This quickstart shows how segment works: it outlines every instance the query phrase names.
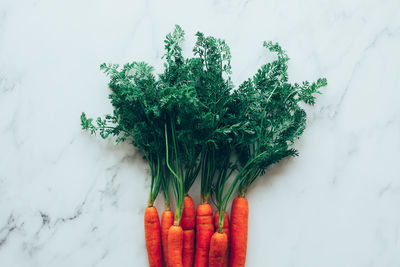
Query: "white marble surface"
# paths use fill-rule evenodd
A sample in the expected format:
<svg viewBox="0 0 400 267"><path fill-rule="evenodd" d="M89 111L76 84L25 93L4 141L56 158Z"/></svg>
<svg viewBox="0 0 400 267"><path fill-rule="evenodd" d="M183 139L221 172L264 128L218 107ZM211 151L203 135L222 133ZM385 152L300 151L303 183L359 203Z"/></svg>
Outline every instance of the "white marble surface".
<svg viewBox="0 0 400 267"><path fill-rule="evenodd" d="M140 156L128 145L115 146L112 141L105 142L80 130L79 115L83 110L93 117L112 110L108 100L107 78L98 69L102 62L123 63L134 60L145 60L160 69L164 35L179 23L186 32L185 52L190 54L196 30L227 39L232 51L234 81L236 85L253 73L268 57L262 46L262 40L278 40L292 58L289 69L291 81L312 80L326 75L329 84L313 109L309 109L308 129L297 145L301 156L275 166L248 193L250 210L247 266L296 267L400 267L400 37L400 1L321 1L253 0L231 1L164 1L102 0L96 1L0 0L0 265L5 267L90 266L147 266L143 229L143 217L149 186L148 173ZM199 187L197 183L192 191L197 203ZM163 200L159 199L157 204L161 209Z"/></svg>

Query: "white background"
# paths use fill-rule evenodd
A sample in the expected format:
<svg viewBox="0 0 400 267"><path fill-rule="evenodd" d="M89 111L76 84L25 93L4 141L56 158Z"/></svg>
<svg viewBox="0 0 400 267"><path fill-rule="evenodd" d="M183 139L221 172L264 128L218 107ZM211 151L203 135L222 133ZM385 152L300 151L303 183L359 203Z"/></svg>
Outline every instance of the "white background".
<svg viewBox="0 0 400 267"><path fill-rule="evenodd" d="M261 45L264 40L279 41L291 58L289 66L290 81L297 82L327 77L329 83L313 108L308 109L308 127L296 146L300 152L300 157L284 161L270 169L248 192L250 209L247 266L296 267L400 267L400 77L400 4L399 0L375 1L284 1L280 0L262 1L197 1L67 0L0 0L0 265L6 267L121 266L148 266L144 242L143 219L149 188L149 173L140 155L129 144L115 145L112 140L104 141L81 130L79 116L83 110L90 116L102 115L113 110L108 100L107 77L98 70L102 62L123 63L134 61L147 61L159 71L162 67L163 39L179 23L186 32L185 54L190 56L196 30L226 39L231 48L234 84L238 85L250 76L271 57ZM198 204L199 186L197 182L191 191L194 199ZM160 212L164 209L161 196L156 202Z"/></svg>

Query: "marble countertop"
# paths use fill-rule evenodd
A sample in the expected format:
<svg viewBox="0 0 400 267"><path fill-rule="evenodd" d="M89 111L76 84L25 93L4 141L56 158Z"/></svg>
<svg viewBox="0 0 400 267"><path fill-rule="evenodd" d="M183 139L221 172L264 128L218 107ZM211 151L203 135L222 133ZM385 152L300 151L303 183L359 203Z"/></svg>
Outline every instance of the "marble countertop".
<svg viewBox="0 0 400 267"><path fill-rule="evenodd" d="M296 267L396 267L400 266L400 23L400 0L374 1L316 1L261 0L207 1L164 1L102 0L98 1L2 0L0 4L0 264L5 267L90 266L148 266L144 242L143 219L149 186L149 173L140 155L127 144L116 145L81 131L79 116L83 110L93 117L112 111L108 98L107 77L98 70L102 62L121 63L136 60L148 61L158 70L162 68L163 38L179 23L186 32L185 53L190 53L196 30L226 39L232 50L233 79L236 85L251 75L269 58L261 43L265 40L279 41L291 58L289 72L291 81L314 80L325 75L329 83L313 108L308 109L308 128L296 145L301 157L284 161L273 167L248 192L250 209L247 266ZM199 202L199 183L191 189L195 202ZM161 197L156 203L161 211L164 203Z"/></svg>

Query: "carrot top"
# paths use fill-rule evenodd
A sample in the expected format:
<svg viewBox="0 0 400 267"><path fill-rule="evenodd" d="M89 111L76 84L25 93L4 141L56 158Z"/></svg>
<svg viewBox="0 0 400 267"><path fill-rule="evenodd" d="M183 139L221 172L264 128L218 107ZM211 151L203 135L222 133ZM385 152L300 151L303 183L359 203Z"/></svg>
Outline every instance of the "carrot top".
<svg viewBox="0 0 400 267"><path fill-rule="evenodd" d="M99 132L102 138L115 137L117 142L128 141L142 151L150 167L151 175L151 183L148 205L152 206L162 185L167 207L169 207L169 186L171 181L176 205L175 221L179 223L182 213L184 197L188 192L197 176L201 173L201 202L207 204L213 191L220 216L220 231L222 226L227 203L238 190L239 196L244 196L249 186L266 171L268 167L286 157L298 155L297 150L293 148L294 143L302 134L306 125L306 115L301 103L313 105L320 88L327 85L326 79L319 79L315 82L289 83L287 70L289 58L284 50L277 43L263 42L266 48L277 54L277 59L265 64L250 78L234 89L231 79L231 52L225 41L199 32L193 49L194 57L185 58L182 53L181 43L184 39L184 31L178 26L165 37L164 71L157 76L153 75L153 68L145 62L133 62L120 66L116 64L103 64L99 67L110 77L109 86L111 90L109 97L114 108L113 113L94 120L81 113L81 127L93 134ZM231 185L226 188L228 178L236 171Z"/></svg>
<svg viewBox="0 0 400 267"><path fill-rule="evenodd" d="M231 79L231 55L230 50L225 41L211 36L205 37L203 33L199 32L196 34L197 40L193 50L195 56L194 60L200 65L194 70L197 76L195 87L200 104L201 112L201 125L202 129L200 162L201 166L201 197L202 203L208 203L212 190L213 184L218 177L226 176L227 172L230 167L230 156L233 151L232 146L234 138L237 132L243 128L243 123L237 120L229 110L233 100L232 90L233 86Z"/></svg>
<svg viewBox="0 0 400 267"><path fill-rule="evenodd" d="M232 100L228 102L227 111L232 122L241 123L239 127L232 132L228 149L224 152L225 160L221 161L224 165L220 169L215 184L215 193L219 214L219 231L222 232L225 211L228 203L237 190L240 196L244 196L248 188L256 179L262 175L269 166L288 156L298 156L297 150L293 148L294 143L302 134L306 125L306 114L299 102L313 105L315 101L315 94L320 93L319 88L327 85L326 79L320 79L312 83L307 82L290 84L288 80L287 63L289 59L285 51L276 43L264 42L264 47L277 54L277 59L262 66L253 77L242 83L237 90L232 91ZM233 170L237 171L231 185L226 190L225 185ZM235 150L236 159L233 163L230 158L232 150Z"/></svg>
<svg viewBox="0 0 400 267"><path fill-rule="evenodd" d="M179 224L183 210L184 197L188 192L194 181L198 175L200 168L198 157L200 153L200 142L199 138L201 129L200 125L201 121L201 114L200 105L194 85L196 78L194 71L198 64L192 59L185 59L182 54L182 50L180 44L184 38L184 31L178 26L176 26L174 32L167 35L165 42L165 46L166 52L164 56L166 60L164 73L160 75L160 109L165 119L164 129L166 152L166 164L171 174L172 186L174 194L176 206L175 215L175 224Z"/></svg>
<svg viewBox="0 0 400 267"><path fill-rule="evenodd" d="M306 126L306 113L300 103L313 105L315 101L315 95L320 93L319 88L327 85L327 80L323 78L311 83L306 81L301 84L292 84L288 82L288 75L287 71L289 58L284 50L280 47L278 43L264 42L264 47L277 54L277 59L262 66L253 77L243 82L235 93L236 116L241 120L247 121L251 130L251 134L247 135L246 141L238 145L237 153L240 164L239 172L235 178L234 184L238 186L239 196L244 196L248 188L259 176L263 175L268 167L286 157L297 156L298 152L293 146L295 141L301 136Z"/></svg>
<svg viewBox="0 0 400 267"><path fill-rule="evenodd" d="M101 137L105 139L111 136L115 137L117 142L128 141L143 152L144 156L150 167L151 175L151 184L148 205L153 205L162 183L167 208L169 204L169 184L172 179L178 207L180 203L181 188L176 186L182 182L183 194L188 192L199 172L200 168L198 157L201 149L196 137L201 135L193 133L201 127L196 127L200 120L197 115L198 105L194 88L195 77L191 69L195 68L197 63L190 59L184 59L180 45L183 39L184 33L180 27L176 26L174 32L166 36L165 43L165 56L164 72L157 77L153 75L153 67L143 62L132 62L121 67L116 64L103 64L99 67L110 77L109 86L111 90L109 97L114 108L113 112L95 120L87 118L84 112L81 116L81 124L83 129L88 130L93 134L99 132ZM172 155L167 159L167 151ZM178 210L177 216L181 215ZM171 142L167 143L169 137Z"/></svg>
<svg viewBox="0 0 400 267"><path fill-rule="evenodd" d="M81 116L81 124L83 129L88 130L93 134L99 132L101 137L105 139L111 136L115 136L117 144L123 141L128 141L134 146L143 152L144 156L150 167L151 175L151 182L148 206L152 206L158 194L160 188L162 173L162 162L164 161L165 149L163 142L160 142L164 136L162 119L158 113L157 109L159 92L156 79L152 73L153 68L145 62L133 62L125 64L121 69L118 64L103 64L99 67L110 77L109 87L111 90L109 97L114 108L113 113L105 115L103 118L98 117L94 124L92 119L87 117L83 112Z"/></svg>

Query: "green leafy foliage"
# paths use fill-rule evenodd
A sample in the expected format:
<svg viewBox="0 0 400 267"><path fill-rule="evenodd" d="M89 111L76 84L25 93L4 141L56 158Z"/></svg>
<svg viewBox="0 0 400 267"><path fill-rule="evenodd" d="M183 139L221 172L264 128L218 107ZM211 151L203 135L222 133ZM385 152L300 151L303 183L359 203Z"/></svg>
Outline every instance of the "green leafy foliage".
<svg viewBox="0 0 400 267"><path fill-rule="evenodd" d="M153 204L161 185L164 189L164 195L169 207L169 184L171 179L174 194L177 205L176 219L180 220L184 194L188 192L199 172L200 166L199 156L201 149L201 138L203 130L199 125L202 121L200 103L195 89L196 77L195 73L201 66L199 61L195 59L185 59L182 54L182 49L180 45L184 37L184 31L177 25L174 32L167 35L165 41L165 67L164 72L157 76L153 76L153 68L145 62L134 62L126 64L121 67L116 64L102 64L100 67L103 72L110 77L109 86L111 90L109 97L114 108L113 114L109 114L95 120L86 117L84 112L81 116L81 124L83 129L88 130L93 134L98 133L105 139L112 136L119 142L127 140L133 145L142 151L150 166L152 177L149 205Z"/></svg>
<svg viewBox="0 0 400 267"><path fill-rule="evenodd" d="M246 135L246 141L238 144L237 151L239 160L243 169L238 177L239 183L239 194L244 194L249 186L258 176L262 175L270 165L278 162L285 157L297 156L298 152L293 147L295 140L299 138L303 132L306 126L306 114L299 103L314 104L315 100L315 94L320 93L319 88L327 85L326 79L318 79L317 82L310 83L306 81L301 84L291 84L288 82L287 65L289 59L286 53L277 43L265 42L264 46L272 52L276 52L278 56L277 59L262 66L260 68L254 76L241 84L238 90L234 92L235 97L236 115L238 120L244 120L248 121L253 132Z"/></svg>
<svg viewBox="0 0 400 267"><path fill-rule="evenodd" d="M202 140L201 165L202 170L201 175L201 190L202 202L207 203L212 190L214 180L218 179L218 185L214 185L214 190L222 187L220 186L227 178L228 170L231 166L229 159L233 151L235 136L238 130L242 127L243 123L237 121L229 112L229 106L233 99L231 92L233 87L230 76L231 72L231 55L230 50L225 41L212 37L205 37L203 33L198 32L195 46L193 50L197 63L194 72L197 76L195 86L201 106L202 116L200 124L203 130Z"/></svg>
<svg viewBox="0 0 400 267"><path fill-rule="evenodd" d="M172 34L168 34L165 41L166 54L163 56L166 60L164 73L160 75L160 94L159 103L161 112L165 117L165 136L167 151L167 164L173 178L172 181L175 199L177 204L175 214L175 220L179 222L182 214L184 195L188 192L199 172L199 162L198 157L200 152L199 127L201 120L200 104L194 86L194 80L193 69L197 67L192 60L183 57L180 45L184 37L184 33L180 27L176 26L175 30Z"/></svg>
<svg viewBox="0 0 400 267"><path fill-rule="evenodd" d="M225 165L215 181L215 192L217 205L220 215L219 228L222 232L224 214L228 203L234 193L238 190L240 196L244 196L248 188L256 179L262 175L269 166L287 157L297 156L298 152L293 147L294 143L302 134L306 126L306 114L299 102L313 105L315 101L315 95L320 93L319 89L327 84L326 79L319 79L314 83L304 82L300 84L290 84L288 80L287 65L289 58L284 50L276 43L264 42L264 47L277 54L277 59L262 66L253 76L242 83L239 88L231 93L231 100L227 103L228 120L233 138L228 148L234 149L238 161ZM233 181L224 193L225 184L233 169L238 170ZM233 126L238 123L237 131Z"/></svg>
<svg viewBox="0 0 400 267"><path fill-rule="evenodd" d="M149 198L149 205L152 205L158 193L162 177L162 164L165 152L165 147L162 141L164 136L163 125L163 119L160 112L158 103L159 95L158 83L152 73L153 68L146 63L142 62L132 62L121 67L116 64L101 64L100 69L110 77L109 87L111 90L109 97L114 108L113 114L106 114L103 119L99 117L94 123L93 119L87 117L83 112L81 116L81 124L83 129L88 130L94 135L97 131L103 139L113 136L116 138L117 143L128 140L136 147L142 151L150 166L152 176L151 185L151 192Z"/></svg>
<svg viewBox="0 0 400 267"><path fill-rule="evenodd" d="M99 67L110 79L109 86L111 90L109 97L114 108L113 113L97 119L87 118L84 112L81 117L82 128L94 134L98 133L104 139L111 137L115 138L117 143L127 141L142 151L150 167L152 177L149 205L153 203L162 184L167 208L169 208L169 185L171 181L176 204L175 221L179 222L183 207L183 200L197 176L201 175L201 195L203 203L208 202L213 192L220 214L220 230L222 225L227 203L238 189L240 195L244 195L251 184L264 173L269 166L287 157L297 156L298 152L293 147L294 143L302 134L306 126L306 114L302 107L301 103L313 105L320 88L327 85L326 79L319 79L315 82L289 83L287 70L289 58L278 43L264 42L264 47L277 55L277 59L262 65L253 76L234 89L231 79L231 52L225 41L198 32L196 42L193 49L193 57L185 58L182 53L181 43L184 39L184 31L177 25L174 31L165 37L164 71L156 77L153 73L153 68L145 62L133 62L120 66L116 64L103 64ZM228 178L236 171L232 184L226 189Z"/></svg>

